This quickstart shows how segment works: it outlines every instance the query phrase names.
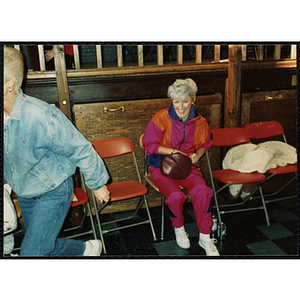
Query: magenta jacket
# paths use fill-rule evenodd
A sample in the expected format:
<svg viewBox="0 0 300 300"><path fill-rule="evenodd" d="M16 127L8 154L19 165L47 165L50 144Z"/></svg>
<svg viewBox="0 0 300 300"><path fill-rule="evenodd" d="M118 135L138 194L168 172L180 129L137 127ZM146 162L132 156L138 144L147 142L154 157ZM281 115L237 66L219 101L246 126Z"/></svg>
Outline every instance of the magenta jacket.
<svg viewBox="0 0 300 300"><path fill-rule="evenodd" d="M143 146L146 152L149 157L148 161L148 165L159 168L161 155L158 152L158 148L162 146L179 150L189 155L189 156L199 149L204 148L208 151L212 144L210 130L206 119L199 114L195 108L191 107L190 116L184 123L181 118L178 117L174 109L173 104L170 107L159 111L154 115L148 125L143 138Z"/></svg>

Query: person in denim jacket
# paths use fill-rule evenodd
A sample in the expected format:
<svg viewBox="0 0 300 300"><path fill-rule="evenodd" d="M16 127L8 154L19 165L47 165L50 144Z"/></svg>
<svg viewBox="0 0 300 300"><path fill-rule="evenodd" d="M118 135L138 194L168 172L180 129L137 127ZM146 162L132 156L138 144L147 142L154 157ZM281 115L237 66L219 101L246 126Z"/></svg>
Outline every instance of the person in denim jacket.
<svg viewBox="0 0 300 300"><path fill-rule="evenodd" d="M103 161L93 148L90 142L84 137L58 108L38 99L24 94L20 88L23 80L24 67L22 53L16 49L4 46L4 179L18 196L18 201L21 211L26 232L21 247L20 256L99 256L102 248L100 240L93 240L85 242L73 239L57 238L70 207L73 190L73 181L72 176L78 166L85 177L87 185L94 193L98 202L108 202L110 197L106 184L109 177Z"/></svg>

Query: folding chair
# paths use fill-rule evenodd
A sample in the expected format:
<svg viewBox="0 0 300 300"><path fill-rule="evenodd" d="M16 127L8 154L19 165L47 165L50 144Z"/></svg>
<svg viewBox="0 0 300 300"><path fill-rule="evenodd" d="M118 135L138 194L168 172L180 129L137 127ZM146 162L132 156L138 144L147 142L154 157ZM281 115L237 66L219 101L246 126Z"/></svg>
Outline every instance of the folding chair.
<svg viewBox="0 0 300 300"><path fill-rule="evenodd" d="M103 159L107 159L128 154L131 152L137 175L138 180L127 180L125 181L107 184L107 186L110 192L110 201L98 207L94 194L92 192L93 202L96 211L96 217L100 235L103 245L103 250L106 254L106 250L103 235L109 232L149 223L150 225L154 240L155 241L157 240L152 221L146 197L148 190L142 183L140 174L134 150L132 143L128 138L120 137L116 138L102 140L92 141L93 146L97 152ZM140 199L135 210L131 216L124 218L101 223L100 218L100 213L107 205L117 201L127 200L136 197L140 197ZM145 206L148 218L147 220L106 230L102 229L102 225L133 219L137 214L143 203ZM125 161L127 165L131 165L131 161L126 157Z"/></svg>
<svg viewBox="0 0 300 300"><path fill-rule="evenodd" d="M154 190L155 190L160 193L160 191L158 188L151 179L151 175L148 172L148 163L147 165L148 160L148 156L146 155L146 151L144 150L145 154L145 161L144 159L145 164L144 168L145 172L144 177L146 182L146 186L148 189L150 185ZM165 219L164 213L165 209L164 204L165 198L161 193L161 240L164 240L164 217ZM143 149L143 143L142 139L144 135L145 134L142 134L139 139L139 143L141 148ZM181 190L182 189L184 188L180 186Z"/></svg>
<svg viewBox="0 0 300 300"><path fill-rule="evenodd" d="M221 223L221 214L246 211L257 209L264 209L265 215L267 222L268 226L270 225L269 218L262 191L261 186L259 183L265 179L265 175L257 172L247 173L241 173L241 172L229 169L213 170L212 169L208 153L206 150L206 154L212 187L213 188L215 204L219 221ZM210 129L213 137L212 146L216 147L229 146L233 146L250 142L250 139L245 129L241 128L225 128L221 129ZM250 194L243 202L230 204L219 205L218 198L217 196L219 193L230 185L235 184L244 184L246 183L258 183L254 189L252 190ZM243 206L259 188L262 202L262 206L228 210L219 210L222 208L237 206ZM222 187L217 190L215 186L214 180L217 180L224 184Z"/></svg>
<svg viewBox="0 0 300 300"><path fill-rule="evenodd" d="M262 122L250 123L244 126L244 127L248 134L250 138L256 140L269 138L277 136L281 136L284 142L287 143L287 140L282 126L279 122L275 121L268 121ZM295 163L294 165L290 165L283 167L276 167L278 168L268 170L267 173L268 175L265 180L262 184L274 177L276 175L290 174L294 173L295 176L291 179L285 184L279 188L274 192L263 196L270 197L275 196L278 194L296 179L297 173L297 166ZM293 198L297 197L296 193L295 195L277 198L269 200L264 201L267 203L282 200Z"/></svg>
<svg viewBox="0 0 300 300"><path fill-rule="evenodd" d="M79 224L75 226L64 229L64 233L65 232L73 231L79 228L83 228L83 225L86 217L88 213L89 214L92 228L92 230L86 232L82 232L80 233L67 236L67 238L73 238L88 234L93 233L94 237L94 239L97 239L97 236L93 219L93 217L87 193L83 189L79 188L74 188L73 191L77 201L72 201L71 204L71 208L77 207L82 205L84 209L84 213L81 220L80 224ZM85 189L85 186L82 187Z"/></svg>

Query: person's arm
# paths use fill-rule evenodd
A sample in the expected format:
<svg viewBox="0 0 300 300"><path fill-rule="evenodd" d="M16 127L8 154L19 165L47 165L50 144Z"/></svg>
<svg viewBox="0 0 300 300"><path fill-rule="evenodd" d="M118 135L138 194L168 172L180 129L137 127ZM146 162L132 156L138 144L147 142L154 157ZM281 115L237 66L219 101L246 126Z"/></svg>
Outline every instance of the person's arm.
<svg viewBox="0 0 300 300"><path fill-rule="evenodd" d="M162 116L165 112L163 110L158 112L152 117L152 118L148 125L143 137L143 148L145 149L146 153L148 156L152 154L163 154L161 155L169 154L173 151L174 153L174 149L168 147L162 146L161 145L163 138L165 125L163 121L164 120Z"/></svg>
<svg viewBox="0 0 300 300"><path fill-rule="evenodd" d="M49 140L49 148L52 152L65 157L69 159L75 166L79 167L83 174L87 185L94 193L97 200L101 202L109 202L109 192L106 185L109 178L109 176L104 163L102 159L95 150L90 143L76 128L60 110L54 107L50 107L53 116L49 118L48 123L52 125L49 127L47 139Z"/></svg>
<svg viewBox="0 0 300 300"><path fill-rule="evenodd" d="M158 150L158 154L164 154L162 155L176 153L181 153L185 155L186 155L186 154L176 149L172 148L165 147L163 146L159 146Z"/></svg>
<svg viewBox="0 0 300 300"><path fill-rule="evenodd" d="M49 62L52 58L53 60L54 54L53 48L50 50L45 50L45 56L46 62Z"/></svg>
<svg viewBox="0 0 300 300"><path fill-rule="evenodd" d="M206 149L205 148L201 148L197 150L196 149L195 153L193 153L190 157L192 161L192 164L196 164L205 153Z"/></svg>

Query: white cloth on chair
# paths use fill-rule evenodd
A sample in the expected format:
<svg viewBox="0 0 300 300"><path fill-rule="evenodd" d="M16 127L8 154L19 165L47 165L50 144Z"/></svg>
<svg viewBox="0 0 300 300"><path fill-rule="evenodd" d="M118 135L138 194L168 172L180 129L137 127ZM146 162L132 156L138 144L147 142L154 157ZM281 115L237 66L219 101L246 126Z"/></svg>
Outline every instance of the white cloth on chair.
<svg viewBox="0 0 300 300"><path fill-rule="evenodd" d="M279 166L285 166L289 164L293 164L297 163L297 152L296 148L283 142L277 141L268 141L257 145L250 143L235 146L228 151L224 157L222 165L223 169L229 169L236 170L243 173L249 173L257 171L264 174L267 170L275 168ZM235 193L232 191L237 191L241 189L242 185L235 185L230 188L231 193ZM234 194L231 195L235 196Z"/></svg>

